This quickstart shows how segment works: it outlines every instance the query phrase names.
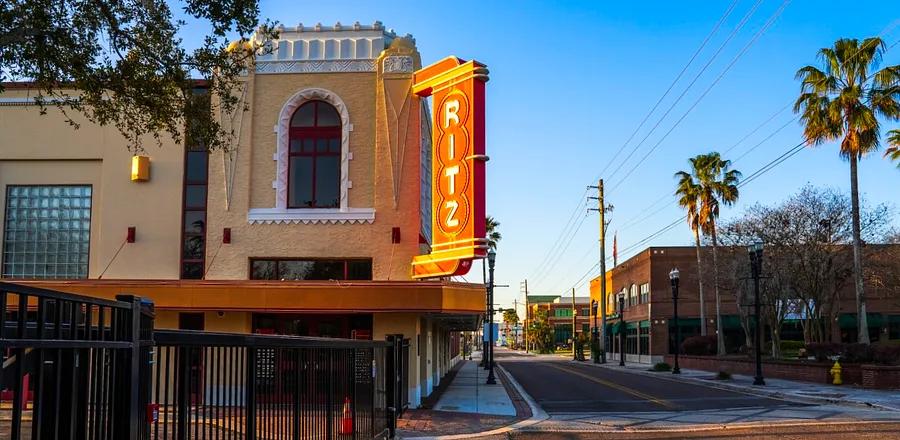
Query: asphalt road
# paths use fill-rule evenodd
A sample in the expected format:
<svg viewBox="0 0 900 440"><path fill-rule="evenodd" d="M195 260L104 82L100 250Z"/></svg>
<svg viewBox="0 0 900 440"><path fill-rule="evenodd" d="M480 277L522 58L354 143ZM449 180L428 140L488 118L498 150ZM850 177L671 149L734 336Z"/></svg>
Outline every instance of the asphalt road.
<svg viewBox="0 0 900 440"><path fill-rule="evenodd" d="M571 440L592 439L633 440L670 439L738 440L742 439L755 440L780 439L839 440L853 439L882 440L900 439L900 423L837 424L821 425L781 426L757 426L749 428L712 429L689 432L596 432L514 432L498 436L486 437L486 440L514 439L519 440Z"/></svg>
<svg viewBox="0 0 900 440"><path fill-rule="evenodd" d="M522 386L529 395L549 414L574 413L679 411L689 411L732 408L801 406L799 404L669 380L661 377L671 373L660 373L660 378L656 378L614 371L584 363L575 363L562 358L534 357L498 351L495 358Z"/></svg>

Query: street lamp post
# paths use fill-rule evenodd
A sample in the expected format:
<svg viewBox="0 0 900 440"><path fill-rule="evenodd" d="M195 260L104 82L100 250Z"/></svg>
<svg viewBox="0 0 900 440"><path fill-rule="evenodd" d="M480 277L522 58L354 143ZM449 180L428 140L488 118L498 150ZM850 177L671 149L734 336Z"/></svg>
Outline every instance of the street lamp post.
<svg viewBox="0 0 900 440"><path fill-rule="evenodd" d="M620 359L619 366L625 366L625 331L624 308L624 303L625 297L624 293L619 296L619 318L620 354Z"/></svg>
<svg viewBox="0 0 900 440"><path fill-rule="evenodd" d="M676 331L675 343L674 366L672 370L672 374L680 374L679 360L679 356L681 336L681 332L679 323L678 308L679 282L679 270L675 268L670 271L669 275L671 283L674 315L674 324Z"/></svg>
<svg viewBox="0 0 900 440"><path fill-rule="evenodd" d="M489 361L488 359L489 372L486 383L490 385L496 384L494 373L494 360L493 355L494 351L493 330L493 318L494 312L493 307L494 297L493 293L494 289L494 273L496 253L492 248L488 253L489 276L488 299L489 329L488 345L489 347Z"/></svg>
<svg viewBox="0 0 900 440"><path fill-rule="evenodd" d="M748 247L751 263L751 270L754 283L754 291L755 295L754 306L756 324L755 333L755 351L756 373L754 380L753 385L763 386L765 383L762 373L761 354L761 331L762 325L760 317L760 289L759 289L762 264L763 242L757 241Z"/></svg>

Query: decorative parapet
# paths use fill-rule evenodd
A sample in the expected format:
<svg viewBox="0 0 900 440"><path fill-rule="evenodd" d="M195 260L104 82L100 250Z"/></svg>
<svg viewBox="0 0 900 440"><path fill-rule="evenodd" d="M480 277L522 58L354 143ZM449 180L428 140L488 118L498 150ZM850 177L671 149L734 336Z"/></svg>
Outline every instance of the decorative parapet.
<svg viewBox="0 0 900 440"><path fill-rule="evenodd" d="M358 22L346 27L339 22L332 26L324 26L320 23L311 27L300 24L294 27L278 27L279 38L271 42L271 51L256 58L256 74L300 73L371 72L376 72L375 60L391 43L397 36L393 30L386 30L380 21L370 25L362 25ZM411 69L412 65L403 60L397 60L396 69ZM410 34L403 38L414 41Z"/></svg>

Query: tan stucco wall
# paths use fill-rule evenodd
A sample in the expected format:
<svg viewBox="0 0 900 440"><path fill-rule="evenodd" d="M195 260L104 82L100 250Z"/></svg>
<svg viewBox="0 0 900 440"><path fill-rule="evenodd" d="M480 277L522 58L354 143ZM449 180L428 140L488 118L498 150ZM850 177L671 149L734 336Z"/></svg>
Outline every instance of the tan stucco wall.
<svg viewBox="0 0 900 440"><path fill-rule="evenodd" d="M378 82L383 80L381 73L335 73L331 74L285 74L251 75L247 81L246 99L251 112L240 117L240 140L233 152L215 152L210 160L207 247L207 279L249 279L249 259L254 257L373 258L373 280L410 280L412 257L420 252L418 241L420 227L419 204L420 195L419 162L419 99L406 90L406 124L402 141L393 143L393 152L386 133L397 125L397 118L386 118L385 95L377 92ZM277 136L274 129L283 106L295 93L308 88L322 88L337 94L347 107L351 125L349 148L352 158L349 162L349 179L353 186L348 190L349 208L375 208L374 223L332 224L249 224L247 215L251 208L275 208L276 152ZM221 245L222 230L231 227L232 244ZM391 236L393 226L401 229L401 243L392 245ZM233 178L225 171L230 160L235 162ZM394 184L401 188L395 204ZM403 155L395 154L398 144L404 147ZM403 169L398 174L394 170L395 165Z"/></svg>
<svg viewBox="0 0 900 440"><path fill-rule="evenodd" d="M183 167L183 148L164 138L162 147L157 147L153 140L147 139L145 146L151 159L151 181L138 183L130 181L131 157L126 141L114 128L97 126L86 122L75 111L69 114L82 124L78 130L68 125L58 110L49 106L47 115L40 115L38 106L0 106L0 217L5 215L6 185L33 184L92 184L91 236L89 262L89 277L96 278L110 265L103 277L108 279L122 278L171 279L179 276L181 194ZM136 226L137 242L124 246L113 261L113 256L125 240L127 226ZM28 93L22 90L9 90L1 95L5 98L26 98Z"/></svg>

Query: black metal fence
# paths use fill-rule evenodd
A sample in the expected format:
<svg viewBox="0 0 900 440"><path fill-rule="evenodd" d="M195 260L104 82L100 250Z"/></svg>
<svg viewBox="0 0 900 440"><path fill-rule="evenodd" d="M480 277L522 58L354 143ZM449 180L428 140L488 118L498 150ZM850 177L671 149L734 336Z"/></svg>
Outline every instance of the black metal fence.
<svg viewBox="0 0 900 440"><path fill-rule="evenodd" d="M131 296L120 296L111 301L0 282L0 438L21 439L159 440L180 439L347 439L392 437L398 414L408 405L408 341L397 335L385 341L370 341L153 329L153 305Z"/></svg>

